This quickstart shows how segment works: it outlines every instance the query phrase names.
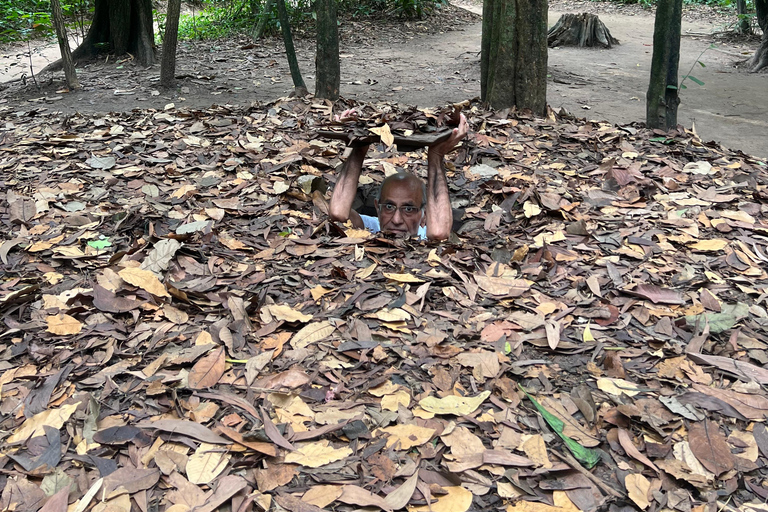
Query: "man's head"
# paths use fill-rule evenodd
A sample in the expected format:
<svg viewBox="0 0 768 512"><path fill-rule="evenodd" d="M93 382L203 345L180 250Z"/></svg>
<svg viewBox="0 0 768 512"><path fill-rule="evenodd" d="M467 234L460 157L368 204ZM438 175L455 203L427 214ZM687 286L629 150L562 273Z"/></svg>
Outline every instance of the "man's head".
<svg viewBox="0 0 768 512"><path fill-rule="evenodd" d="M378 198L375 202L381 230L385 232L416 234L424 218L424 209L426 205L426 188L421 179L410 173L401 172L388 177L383 181Z"/></svg>

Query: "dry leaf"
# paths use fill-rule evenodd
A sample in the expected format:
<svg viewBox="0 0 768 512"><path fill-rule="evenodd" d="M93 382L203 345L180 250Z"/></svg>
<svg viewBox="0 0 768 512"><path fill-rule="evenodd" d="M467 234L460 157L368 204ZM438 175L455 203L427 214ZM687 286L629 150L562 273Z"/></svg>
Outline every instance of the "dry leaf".
<svg viewBox="0 0 768 512"><path fill-rule="evenodd" d="M206 443L201 443L200 447L188 459L185 470L189 481L194 484L207 484L211 482L226 469L228 463L231 457L222 447Z"/></svg>
<svg viewBox="0 0 768 512"><path fill-rule="evenodd" d="M221 347L207 356L199 360L193 367L188 376L188 384L191 389L203 389L211 387L217 384L224 373L226 365L224 347Z"/></svg>
<svg viewBox="0 0 768 512"><path fill-rule="evenodd" d="M649 497L650 483L642 474L629 474L625 476L625 485L629 497L639 508L644 510L650 506Z"/></svg>
<svg viewBox="0 0 768 512"><path fill-rule="evenodd" d="M346 458L352 454L352 450L347 447L335 448L331 446L329 441L317 441L319 442L305 444L299 447L294 451L286 455L285 460L286 463L295 463L303 466L315 468Z"/></svg>
<svg viewBox="0 0 768 512"><path fill-rule="evenodd" d="M159 280L151 271L138 268L133 268L129 267L119 271L118 274L125 282L142 289L153 295L160 297L171 297L163 284Z"/></svg>
<svg viewBox="0 0 768 512"><path fill-rule="evenodd" d="M82 323L73 317L65 314L60 314L53 316L46 317L47 327L47 331L59 335L71 335L78 334L82 328Z"/></svg>
<svg viewBox="0 0 768 512"><path fill-rule="evenodd" d="M486 391L474 397L461 397L452 395L442 398L438 398L430 396L419 401L419 406L426 411L438 414L450 414L458 416L465 416L470 414L476 410L490 395L491 391Z"/></svg>
<svg viewBox="0 0 768 512"><path fill-rule="evenodd" d="M390 435L387 439L387 449L397 444L399 450L407 450L416 446L422 445L428 442L435 433L434 429L408 424L401 424L379 429L380 431Z"/></svg>

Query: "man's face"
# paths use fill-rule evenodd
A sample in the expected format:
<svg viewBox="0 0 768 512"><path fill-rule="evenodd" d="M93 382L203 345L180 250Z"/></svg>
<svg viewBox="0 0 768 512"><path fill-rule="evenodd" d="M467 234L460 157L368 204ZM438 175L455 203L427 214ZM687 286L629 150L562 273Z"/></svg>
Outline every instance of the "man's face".
<svg viewBox="0 0 768 512"><path fill-rule="evenodd" d="M380 198L376 205L381 231L391 233L399 233L416 235L423 219L423 206L422 201L423 197L422 186L416 177L409 179L399 180L386 183L381 192Z"/></svg>

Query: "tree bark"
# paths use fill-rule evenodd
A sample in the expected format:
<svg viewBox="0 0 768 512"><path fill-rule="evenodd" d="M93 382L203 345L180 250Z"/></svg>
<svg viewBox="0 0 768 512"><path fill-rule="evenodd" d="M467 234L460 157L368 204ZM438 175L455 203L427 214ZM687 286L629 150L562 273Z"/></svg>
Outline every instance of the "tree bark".
<svg viewBox="0 0 768 512"><path fill-rule="evenodd" d="M768 0L755 0L756 16L757 16L758 24L763 32L761 45L755 53L755 55L749 60L748 64L752 72L756 72L768 67Z"/></svg>
<svg viewBox="0 0 768 512"><path fill-rule="evenodd" d="M335 101L339 98L340 78L339 40L338 34L336 0L315 0L315 6L317 18L316 71L316 80L315 97Z"/></svg>
<svg viewBox="0 0 768 512"><path fill-rule="evenodd" d="M82 42L72 53L73 61L77 63L88 60L105 51L111 52L118 56L129 52L133 54L141 65L148 66L155 63L151 0L95 0L93 17L90 28ZM47 66L42 72L62 69L62 59Z"/></svg>
<svg viewBox="0 0 768 512"><path fill-rule="evenodd" d="M658 0L654 28L653 51L650 80L647 95L646 124L650 128L669 130L677 125L677 109L680 102L678 94L678 73L681 30L682 0Z"/></svg>
<svg viewBox="0 0 768 512"><path fill-rule="evenodd" d="M162 54L160 80L160 86L167 88L173 88L175 84L175 74L177 45L181 0L168 0L165 34L162 49Z"/></svg>
<svg viewBox="0 0 768 512"><path fill-rule="evenodd" d="M263 7L256 26L254 34L254 39L257 40L263 37L266 28L267 22L270 16L275 0L266 0Z"/></svg>
<svg viewBox="0 0 768 512"><path fill-rule="evenodd" d="M531 109L535 115L546 115L547 39L547 0L484 0L481 51L481 98L493 108L500 109L516 106L521 109Z"/></svg>
<svg viewBox="0 0 768 512"><path fill-rule="evenodd" d="M610 49L614 45L618 45L619 41L612 36L609 30L597 15L589 13L573 14L563 14L555 25L548 32L548 47L555 47L559 46L600 47Z"/></svg>
<svg viewBox="0 0 768 512"><path fill-rule="evenodd" d="M80 87L77 77L74 63L69 43L64 19L59 0L51 0L52 15L58 42L62 57L64 71L68 87L72 90Z"/></svg>
<svg viewBox="0 0 768 512"><path fill-rule="evenodd" d="M301 97L305 96L309 93L303 79L299 67L296 55L289 21L285 4L285 0L276 0L280 23L282 31L287 58L294 87L294 95Z"/></svg>

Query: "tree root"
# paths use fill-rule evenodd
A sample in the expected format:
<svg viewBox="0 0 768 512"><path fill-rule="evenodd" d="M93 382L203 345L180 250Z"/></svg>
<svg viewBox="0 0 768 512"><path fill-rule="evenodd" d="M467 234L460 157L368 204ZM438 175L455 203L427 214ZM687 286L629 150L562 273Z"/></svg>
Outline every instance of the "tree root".
<svg viewBox="0 0 768 512"><path fill-rule="evenodd" d="M751 72L756 72L760 71L768 66L768 37L764 37L761 45L756 51L753 57L749 60L747 64Z"/></svg>

